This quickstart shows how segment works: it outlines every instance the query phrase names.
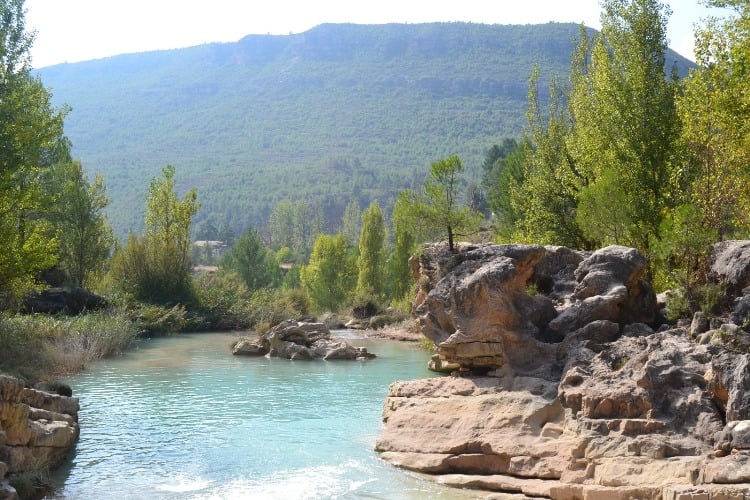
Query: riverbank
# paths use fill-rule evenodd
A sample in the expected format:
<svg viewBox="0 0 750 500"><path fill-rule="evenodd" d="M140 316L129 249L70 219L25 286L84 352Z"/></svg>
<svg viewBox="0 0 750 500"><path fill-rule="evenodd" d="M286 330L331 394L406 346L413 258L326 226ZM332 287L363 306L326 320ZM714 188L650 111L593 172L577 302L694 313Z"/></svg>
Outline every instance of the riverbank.
<svg viewBox="0 0 750 500"><path fill-rule="evenodd" d="M390 325L377 329L370 329L362 330L363 336L375 339L386 339L407 342L421 342L426 339L419 330L417 323L414 319L408 319L401 322Z"/></svg>

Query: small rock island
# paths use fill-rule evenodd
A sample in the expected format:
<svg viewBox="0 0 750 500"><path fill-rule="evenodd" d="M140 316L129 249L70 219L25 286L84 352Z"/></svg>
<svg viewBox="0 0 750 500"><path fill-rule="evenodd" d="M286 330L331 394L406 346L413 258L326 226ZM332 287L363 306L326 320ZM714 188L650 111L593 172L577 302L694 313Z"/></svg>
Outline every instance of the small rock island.
<svg viewBox="0 0 750 500"><path fill-rule="evenodd" d="M278 324L265 333L254 338L246 337L241 338L232 345L232 353L236 355L277 357L293 360L310 360L315 359L334 360L338 359L349 360L363 360L372 359L377 357L364 347L353 347L344 341L333 338L329 329L324 323L310 322L299 322L295 320L288 320Z"/></svg>

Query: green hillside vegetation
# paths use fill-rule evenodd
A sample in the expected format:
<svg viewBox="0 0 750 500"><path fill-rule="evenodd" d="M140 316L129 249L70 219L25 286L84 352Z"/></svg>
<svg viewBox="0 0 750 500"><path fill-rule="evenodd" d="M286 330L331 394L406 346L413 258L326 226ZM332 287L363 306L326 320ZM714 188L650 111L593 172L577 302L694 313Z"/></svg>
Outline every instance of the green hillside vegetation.
<svg viewBox="0 0 750 500"><path fill-rule="evenodd" d="M235 43L209 44L185 49L125 55L81 63L56 65L38 71L57 104L70 106L65 130L73 145L73 154L89 171L103 174L111 200L110 220L118 236L142 229L143 209L149 182L165 165L175 165L180 189L195 187L203 204L195 224L228 222L238 234L249 227L264 228L274 204L282 200L305 200L324 209L326 230L336 230L348 201L357 201L362 208L377 200L388 214L399 190L420 185L431 162L455 154L461 158L469 174L477 170L489 146L506 136L518 136L524 126L528 83L534 64L539 65L541 83L556 74L566 78L580 26L569 24L511 26L456 23L404 25L322 25L301 34L282 36L251 35ZM675 53L668 54L668 66L675 60L684 75L691 63Z"/></svg>

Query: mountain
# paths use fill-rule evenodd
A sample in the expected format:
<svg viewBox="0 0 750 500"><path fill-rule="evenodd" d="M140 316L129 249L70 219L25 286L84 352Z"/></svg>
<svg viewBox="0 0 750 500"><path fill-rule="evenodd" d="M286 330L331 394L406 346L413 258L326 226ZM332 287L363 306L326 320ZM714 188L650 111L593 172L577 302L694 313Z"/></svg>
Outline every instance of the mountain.
<svg viewBox="0 0 750 500"><path fill-rule="evenodd" d="M346 203L355 198L363 208L375 199L388 208L399 189L420 185L432 162L457 153L468 171L477 171L487 149L506 136L518 136L524 126L528 80L534 64L540 65L542 89L552 75L566 76L580 27L574 24L516 25L488 25L465 23L371 25L325 24L300 34L285 36L251 35L235 43L209 44L183 49L132 54L38 69L44 84L51 89L56 104L72 107L66 121L66 133L73 143L73 154L91 172L103 173L111 200L110 219L118 235L142 228L144 202L150 180L166 165L175 165L179 190L195 187L203 207L196 220L227 221L238 231L265 224L270 210L280 199L305 200L323 207L329 228L337 226ZM684 74L692 63L674 52L668 56Z"/></svg>

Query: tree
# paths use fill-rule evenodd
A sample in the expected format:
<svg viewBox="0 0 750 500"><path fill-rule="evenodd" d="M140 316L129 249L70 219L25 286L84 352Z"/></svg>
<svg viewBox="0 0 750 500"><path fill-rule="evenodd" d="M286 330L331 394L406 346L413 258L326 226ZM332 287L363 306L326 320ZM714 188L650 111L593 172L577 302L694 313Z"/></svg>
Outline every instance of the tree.
<svg viewBox="0 0 750 500"><path fill-rule="evenodd" d="M222 257L221 267L226 270L236 272L246 284L249 290L253 291L278 285L281 280L281 272L277 261L271 250L265 247L258 233L252 227L238 239L227 254Z"/></svg>
<svg viewBox="0 0 750 500"><path fill-rule="evenodd" d="M384 222L381 210L377 202L372 202L362 215L362 227L359 240L358 275L357 290L370 292L379 297L384 291L385 281L384 277L385 251L384 246L386 235Z"/></svg>
<svg viewBox="0 0 750 500"><path fill-rule="evenodd" d="M108 225L104 211L109 203L103 183L103 178L99 175L95 176L93 183L90 183L80 162L71 162L60 165L56 170L56 181L60 194L55 207L53 219L59 231L59 246L60 264L74 284L79 285L84 284L88 276L102 272L104 265L110 254L114 241L112 230Z"/></svg>
<svg viewBox="0 0 750 500"><path fill-rule="evenodd" d="M432 164L429 177L425 180L422 194L411 193L407 195L409 202L412 221L424 231L440 234L447 239L450 251L455 251L455 238L466 236L478 230L482 216L465 205L460 198L461 184L460 174L464 171L459 156L454 155Z"/></svg>
<svg viewBox="0 0 750 500"><path fill-rule="evenodd" d="M351 200L346 206L342 219L342 234L350 245L354 245L358 240L360 234L362 222L362 215L359 203L355 200Z"/></svg>
<svg viewBox="0 0 750 500"><path fill-rule="evenodd" d="M272 248L276 249L287 247L300 254L306 253L313 237L321 231L323 224L322 206L318 205L313 205L304 200L299 200L293 203L288 199L284 199L275 205L269 217L269 229Z"/></svg>
<svg viewBox="0 0 750 500"><path fill-rule="evenodd" d="M489 188L488 199L490 207L496 222L495 231L500 240L512 240L514 231L524 215L514 201L525 179L526 173L526 163L530 161L532 156L532 148L529 140L525 139L503 158L502 167L493 183Z"/></svg>
<svg viewBox="0 0 750 500"><path fill-rule="evenodd" d="M355 257L350 253L345 238L340 234L335 236L322 234L316 238L310 258L309 264L302 268L300 277L302 285L309 295L314 304L321 310L335 311L353 291L356 285L357 275Z"/></svg>
<svg viewBox="0 0 750 500"><path fill-rule="evenodd" d="M750 228L750 221L747 214L750 207L750 174L747 169L750 159L750 37L750 5L743 1L714 1L707 4L734 9L736 15L723 19L711 18L696 34L696 61L698 68L692 71L677 99L678 109L682 124L682 141L690 156L689 169L685 169L690 181L688 196L695 203L700 214L700 227L695 227L697 231L709 230L715 232L719 239L745 236Z"/></svg>
<svg viewBox="0 0 750 500"><path fill-rule="evenodd" d="M295 238L295 221L294 206L289 199L284 199L276 204L272 210L269 219L268 226L270 234L271 244L274 248L281 248L283 247L294 248Z"/></svg>
<svg viewBox="0 0 750 500"><path fill-rule="evenodd" d="M616 243L634 246L647 253L653 237L658 237L661 220L665 213L679 202L672 195L678 189L671 189L675 171L679 165L676 159L676 144L679 128L675 105L676 76L669 80L665 74L666 24L670 9L656 0L604 0L601 35L594 36L589 60L579 54L570 99L574 125L567 144L576 167L589 181L583 185L580 195L587 201L578 207L576 218L587 239L598 244ZM613 199L605 193L618 193L617 214L621 218L615 231L610 230ZM582 47L588 46L588 41L581 40Z"/></svg>
<svg viewBox="0 0 750 500"><path fill-rule="evenodd" d="M414 225L409 212L410 208L410 202L407 192L401 192L394 205L392 216L392 222L394 237L394 245L390 260L390 277L392 298L398 300L402 299L410 292L414 280L411 274L408 262L416 248L416 236L414 232Z"/></svg>
<svg viewBox="0 0 750 500"><path fill-rule="evenodd" d="M567 101L567 89L556 77L551 80L549 86L550 97L546 109L541 109L538 96L538 84L539 68L534 68L529 85L527 119L528 124L522 144L505 159L505 167L492 194L492 206L498 219L497 233L502 240L562 245L578 248L589 247L576 220L579 192L589 181L580 170L568 147L568 141L573 125L573 120ZM574 62L582 54L580 49L574 56ZM577 64L573 63L573 76L575 80Z"/></svg>
<svg viewBox="0 0 750 500"><path fill-rule="evenodd" d="M189 255L190 245L190 228L192 219L199 207L195 190L191 188L181 201L177 199L175 192L174 166L167 166L162 171L162 177L152 179L146 203L146 212L145 219L146 231L141 240L132 234L124 247L115 254L111 268L112 279L119 286L134 295L136 299L154 303L165 304L185 303L193 300L193 292L191 284Z"/></svg>
<svg viewBox="0 0 750 500"><path fill-rule="evenodd" d="M12 304L27 291L34 287L35 277L39 271L53 266L57 259L57 237L50 221L44 216L54 202L54 193L44 189L44 178L56 163L69 160L69 145L63 134L63 120L67 110L55 108L51 103L51 95L39 79L30 74L29 50L33 42L33 34L26 31L25 25L23 0L0 0L0 303L6 307Z"/></svg>

